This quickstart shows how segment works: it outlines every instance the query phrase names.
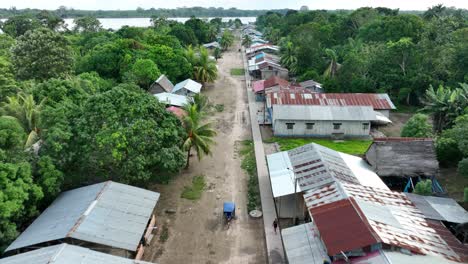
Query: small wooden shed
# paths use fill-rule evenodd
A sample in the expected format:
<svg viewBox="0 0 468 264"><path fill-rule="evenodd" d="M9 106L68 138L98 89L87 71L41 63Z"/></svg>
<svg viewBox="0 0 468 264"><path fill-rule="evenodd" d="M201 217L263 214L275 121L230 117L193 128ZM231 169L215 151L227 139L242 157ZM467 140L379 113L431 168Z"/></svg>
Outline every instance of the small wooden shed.
<svg viewBox="0 0 468 264"><path fill-rule="evenodd" d="M382 177L414 177L421 176L428 177L437 176L439 169L439 165L436 156L433 139L429 138L376 138L367 151L365 157L367 161L378 175Z"/></svg>

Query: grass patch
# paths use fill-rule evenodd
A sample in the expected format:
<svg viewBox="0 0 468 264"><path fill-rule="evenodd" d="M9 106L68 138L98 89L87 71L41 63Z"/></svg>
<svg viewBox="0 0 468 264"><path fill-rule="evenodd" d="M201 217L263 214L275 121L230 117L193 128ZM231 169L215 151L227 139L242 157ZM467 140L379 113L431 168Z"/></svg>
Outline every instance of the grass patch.
<svg viewBox="0 0 468 264"><path fill-rule="evenodd" d="M281 150L285 151L296 148L309 143L316 143L334 150L342 152L353 155L361 155L365 154L365 153L372 142L371 140L354 140L336 141L323 139L303 138L282 138L274 137L264 141L267 143L272 143L277 142L279 145Z"/></svg>
<svg viewBox="0 0 468 264"><path fill-rule="evenodd" d="M223 112L224 110L224 104L216 104L214 107L217 112Z"/></svg>
<svg viewBox="0 0 468 264"><path fill-rule="evenodd" d="M440 177L437 178L442 187L446 190L450 198L452 198L458 201L464 201L464 188L468 186L468 178L458 174L456 168L440 168Z"/></svg>
<svg viewBox="0 0 468 264"><path fill-rule="evenodd" d="M189 200L198 200L201 196L206 185L205 180L203 175L201 175L193 177L191 186L185 186L183 191L181 195L181 197Z"/></svg>
<svg viewBox="0 0 468 264"><path fill-rule="evenodd" d="M160 238L159 236L159 241L163 243L166 242L169 237L169 232L168 228L166 224L164 224L161 229Z"/></svg>
<svg viewBox="0 0 468 264"><path fill-rule="evenodd" d="M248 186L247 199L248 197L247 207L248 211L256 209L261 209L261 204L259 188L257 173L257 169L255 156L254 149L254 145L252 140L245 140L241 142L242 146L239 152L240 156L242 157L241 168L245 170L249 176L248 181Z"/></svg>
<svg viewBox="0 0 468 264"><path fill-rule="evenodd" d="M241 76L245 74L245 70L242 68L232 68L230 71L231 75L237 76Z"/></svg>

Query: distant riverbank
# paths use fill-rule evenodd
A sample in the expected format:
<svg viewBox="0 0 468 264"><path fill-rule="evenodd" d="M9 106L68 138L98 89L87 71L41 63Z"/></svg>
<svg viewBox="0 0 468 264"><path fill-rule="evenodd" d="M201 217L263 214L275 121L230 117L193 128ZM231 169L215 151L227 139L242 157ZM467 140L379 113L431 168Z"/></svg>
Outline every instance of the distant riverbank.
<svg viewBox="0 0 468 264"><path fill-rule="evenodd" d="M151 25L149 16L148 18L98 18L102 25L106 29L110 29L117 30L124 26L144 27L148 27ZM245 24L256 21L256 17L222 17L222 21L225 22L239 18L244 25ZM75 19L69 18L65 18L65 23L67 24L67 28L72 29L74 25L73 20ZM183 23L189 19L189 17L173 17L168 19L177 21ZM200 19L205 19L210 20L215 17L200 17ZM1 19L1 21L5 21L7 19Z"/></svg>

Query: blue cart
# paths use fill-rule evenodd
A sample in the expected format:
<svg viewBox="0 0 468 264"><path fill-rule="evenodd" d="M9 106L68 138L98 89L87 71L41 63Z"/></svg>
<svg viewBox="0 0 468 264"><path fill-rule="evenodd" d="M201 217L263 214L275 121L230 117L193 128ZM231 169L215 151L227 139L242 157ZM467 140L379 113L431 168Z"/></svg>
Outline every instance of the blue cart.
<svg viewBox="0 0 468 264"><path fill-rule="evenodd" d="M223 207L223 214L225 218L226 222L227 225L228 223L228 228L230 222L235 216L235 203L231 202L224 202Z"/></svg>

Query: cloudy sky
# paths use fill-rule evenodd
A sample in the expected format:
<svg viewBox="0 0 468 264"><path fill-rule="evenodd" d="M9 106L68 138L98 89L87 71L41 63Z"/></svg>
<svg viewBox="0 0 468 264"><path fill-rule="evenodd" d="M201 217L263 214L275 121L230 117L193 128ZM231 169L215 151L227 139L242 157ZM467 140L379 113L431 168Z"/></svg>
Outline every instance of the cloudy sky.
<svg viewBox="0 0 468 264"><path fill-rule="evenodd" d="M447 6L452 6L468 9L468 0L330 0L326 1L320 0L78 0L0 0L0 8L8 8L14 6L19 9L26 8L55 9L61 5L78 9L97 10L136 9L137 7L148 8L171 8L187 6L188 7L195 6L211 7L211 6L228 8L233 7L241 9L272 9L285 8L298 9L301 5L306 5L311 9L353 9L364 6L382 6L404 10L424 10L431 6L441 3Z"/></svg>

